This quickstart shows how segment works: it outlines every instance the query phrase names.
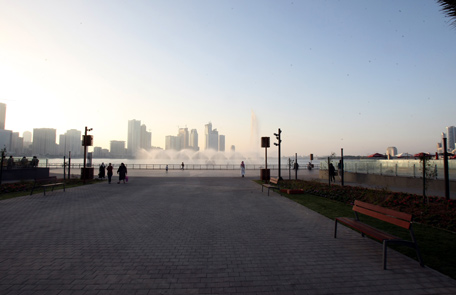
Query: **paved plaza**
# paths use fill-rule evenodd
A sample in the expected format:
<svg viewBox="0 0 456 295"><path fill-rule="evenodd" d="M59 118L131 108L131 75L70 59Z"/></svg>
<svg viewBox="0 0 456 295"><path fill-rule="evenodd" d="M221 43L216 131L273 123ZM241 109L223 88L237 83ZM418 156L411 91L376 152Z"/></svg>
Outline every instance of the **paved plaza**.
<svg viewBox="0 0 456 295"><path fill-rule="evenodd" d="M0 201L0 294L258 294L456 294L456 281L449 278L427 267L421 268L417 261L390 250L387 270L382 270L382 244L363 237L340 225L337 239L333 239L334 221L320 215L275 193L262 193L259 185L252 181L252 177L241 178L238 171L224 172L223 177L213 177L193 171L174 171L141 177L141 173L131 171L129 184L103 183L55 191L44 196L40 194Z"/></svg>

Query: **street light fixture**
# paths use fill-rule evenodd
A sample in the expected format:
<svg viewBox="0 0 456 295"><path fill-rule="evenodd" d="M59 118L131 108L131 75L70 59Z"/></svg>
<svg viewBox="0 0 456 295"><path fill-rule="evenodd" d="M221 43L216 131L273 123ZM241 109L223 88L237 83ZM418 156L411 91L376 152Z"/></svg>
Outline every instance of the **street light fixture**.
<svg viewBox="0 0 456 295"><path fill-rule="evenodd" d="M279 180L283 180L281 176L281 140L281 134L282 132L280 128L278 129L278 133L274 133L278 142L273 144L276 146L278 146L278 176Z"/></svg>
<svg viewBox="0 0 456 295"><path fill-rule="evenodd" d="M442 133L442 137L444 153L444 160L443 158L444 164L444 174L445 192L445 196L446 200L449 200L450 196L449 189L449 179L448 160L447 143L447 139L445 133Z"/></svg>
<svg viewBox="0 0 456 295"><path fill-rule="evenodd" d="M83 171L82 175L83 181L84 185L85 184L87 176L86 161L87 150L87 146L92 146L93 137L92 136L88 136L87 133L88 132L93 130L93 128L87 128L87 125L85 128L85 131L83 139L82 144L84 147L84 152Z"/></svg>

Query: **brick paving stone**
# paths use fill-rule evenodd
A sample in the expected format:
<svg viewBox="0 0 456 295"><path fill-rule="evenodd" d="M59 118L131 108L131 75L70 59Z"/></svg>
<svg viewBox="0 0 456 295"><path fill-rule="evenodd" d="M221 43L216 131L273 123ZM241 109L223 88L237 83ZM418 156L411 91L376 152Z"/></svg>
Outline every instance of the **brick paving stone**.
<svg viewBox="0 0 456 295"><path fill-rule="evenodd" d="M456 294L456 281L426 267L421 269L416 261L392 250L389 251L388 270L381 270L382 245L372 240L360 238L359 234L342 226L337 239L333 238L334 222L275 193L268 195L261 192L261 187L249 179L237 177L145 177L133 176L128 184L112 184L102 183L53 192L46 195L27 196L0 201L0 294L263 294Z"/></svg>

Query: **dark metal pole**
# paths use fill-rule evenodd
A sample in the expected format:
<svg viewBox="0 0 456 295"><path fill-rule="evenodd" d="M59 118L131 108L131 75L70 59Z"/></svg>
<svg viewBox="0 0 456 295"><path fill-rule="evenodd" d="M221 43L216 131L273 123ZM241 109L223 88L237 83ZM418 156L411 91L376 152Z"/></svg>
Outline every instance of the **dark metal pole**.
<svg viewBox="0 0 456 295"><path fill-rule="evenodd" d="M446 136L443 136L443 140L444 156L444 160L443 158L444 164L444 173L445 191L445 199L448 200L450 199L449 184L449 176L448 161L447 144L447 140Z"/></svg>
<svg viewBox="0 0 456 295"><path fill-rule="evenodd" d="M85 185L86 181L86 161L87 147L86 143L87 133L87 126L85 126L85 130L83 142L84 146L84 152L83 169L83 182Z"/></svg>
<svg viewBox="0 0 456 295"><path fill-rule="evenodd" d="M65 181L66 178L66 158L64 155L63 160L64 160L63 171L63 177Z"/></svg>
<svg viewBox="0 0 456 295"><path fill-rule="evenodd" d="M297 153L295 153L295 169L296 167L295 172L295 180L297 180L298 174L298 166L297 157Z"/></svg>
<svg viewBox="0 0 456 295"><path fill-rule="evenodd" d="M331 181L330 166L330 158L329 156L327 162L328 160L328 182L329 186L331 185Z"/></svg>
<svg viewBox="0 0 456 295"><path fill-rule="evenodd" d="M341 185L344 186L344 163L343 152L343 148L341 148Z"/></svg>
<svg viewBox="0 0 456 295"><path fill-rule="evenodd" d="M70 175L71 163L71 151L69 151L69 156L68 160L69 158L68 169L68 179L70 179Z"/></svg>
<svg viewBox="0 0 456 295"><path fill-rule="evenodd" d="M2 183L3 169L3 163L5 155L3 154L5 153L3 149L1 154L0 173L0 184Z"/></svg>

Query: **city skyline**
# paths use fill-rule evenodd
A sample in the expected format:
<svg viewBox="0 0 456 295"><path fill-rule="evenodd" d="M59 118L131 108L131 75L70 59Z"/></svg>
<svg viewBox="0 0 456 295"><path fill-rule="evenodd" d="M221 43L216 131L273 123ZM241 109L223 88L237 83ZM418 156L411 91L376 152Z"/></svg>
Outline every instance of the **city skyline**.
<svg viewBox="0 0 456 295"><path fill-rule="evenodd" d="M238 152L256 149L251 132L251 112L257 117L257 137L268 136L272 138L278 128L282 128L282 152L289 155L302 154L328 155L343 148L346 154L363 156L377 152L384 153L387 147L396 146L399 153L408 152L434 151L446 126L453 125L456 104L453 83L456 72L456 33L436 1L392 0L380 1L245 1L230 0L210 1L95 1L0 1L0 82L0 102L8 104L8 114L4 128L22 133L33 128L56 128L58 135L72 129L92 128L97 146L108 147L111 140L124 139L128 131L127 120L139 117L152 133L152 146L165 146L165 137L184 126L198 126L200 146L205 134L200 129L210 120L222 129L228 146L235 145Z"/></svg>

